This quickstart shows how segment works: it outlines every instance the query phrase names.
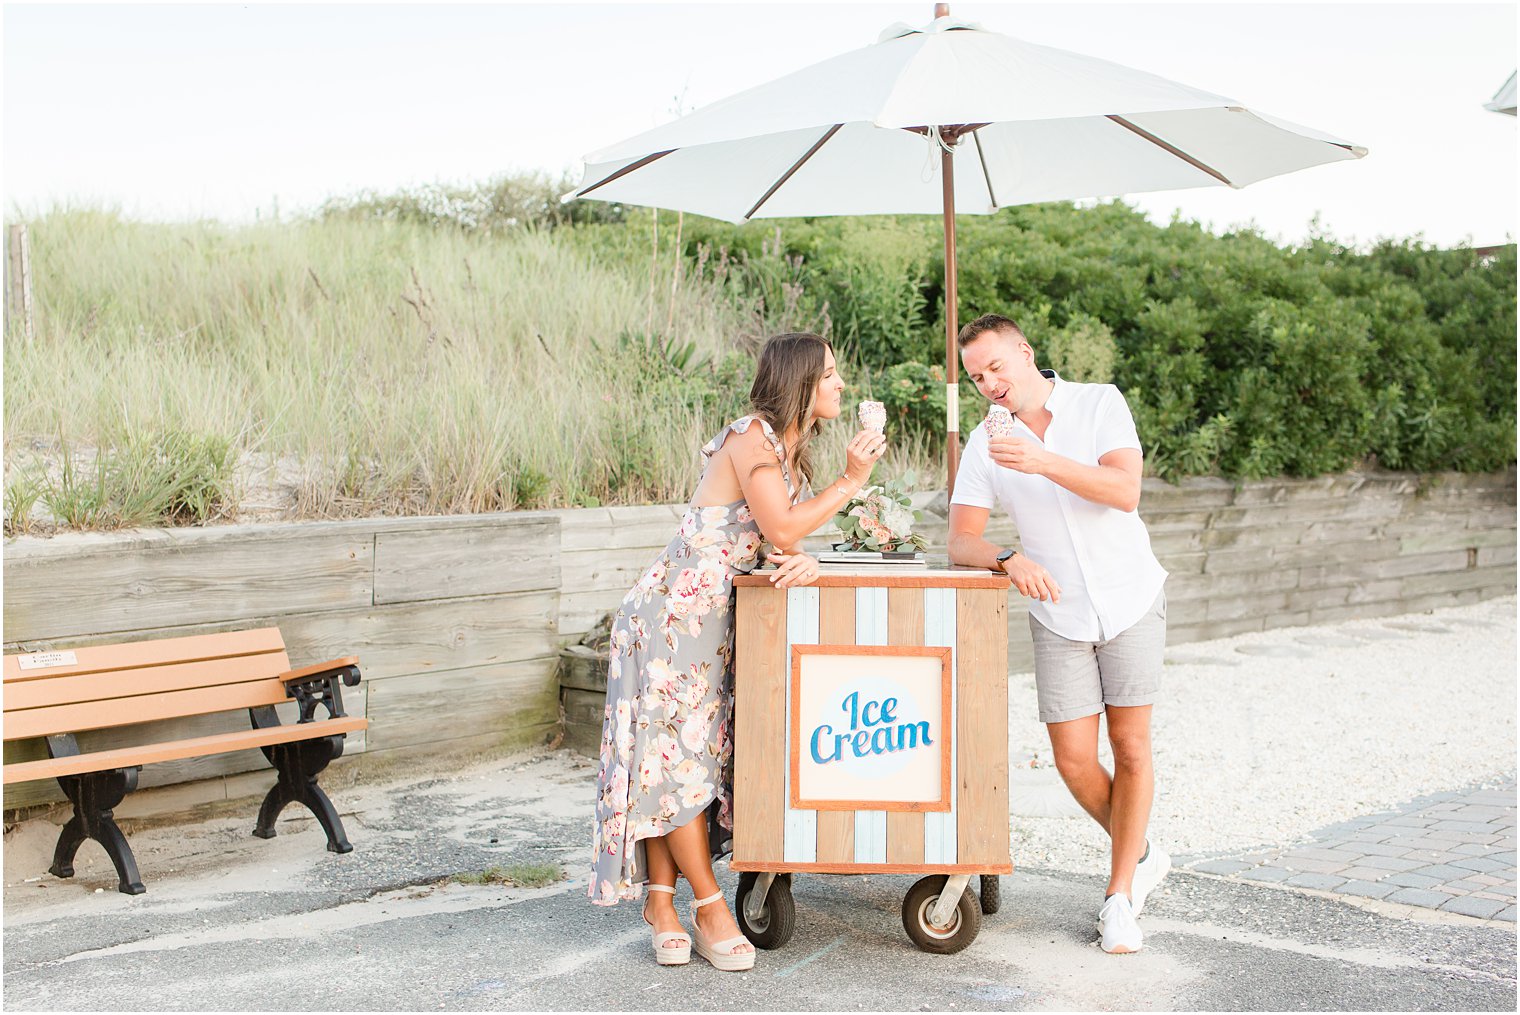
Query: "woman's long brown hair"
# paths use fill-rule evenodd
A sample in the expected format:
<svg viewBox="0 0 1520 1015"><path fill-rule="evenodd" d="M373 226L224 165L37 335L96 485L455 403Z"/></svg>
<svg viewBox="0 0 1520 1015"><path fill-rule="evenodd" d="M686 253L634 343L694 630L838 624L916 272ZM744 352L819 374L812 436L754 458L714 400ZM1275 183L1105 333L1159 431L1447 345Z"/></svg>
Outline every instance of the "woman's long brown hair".
<svg viewBox="0 0 1520 1015"><path fill-rule="evenodd" d="M799 473L811 484L813 476L810 444L821 428L818 420L806 425L813 412L818 385L824 373L829 342L812 333L788 333L769 338L761 352L756 375L750 394L751 412L769 423L779 437L795 426L798 437L796 445L789 453L789 467L794 479Z"/></svg>

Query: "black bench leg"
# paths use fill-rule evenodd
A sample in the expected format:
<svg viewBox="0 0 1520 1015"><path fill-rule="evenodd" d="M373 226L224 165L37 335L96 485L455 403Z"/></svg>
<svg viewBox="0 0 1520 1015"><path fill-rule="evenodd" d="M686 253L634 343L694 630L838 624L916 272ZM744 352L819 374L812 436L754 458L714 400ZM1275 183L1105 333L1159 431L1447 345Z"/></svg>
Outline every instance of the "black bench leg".
<svg viewBox="0 0 1520 1015"><path fill-rule="evenodd" d="M53 863L49 870L54 875L61 878L69 878L74 876L73 860L80 845L90 837L81 818L77 813L70 818L61 831L55 850Z"/></svg>
<svg viewBox="0 0 1520 1015"><path fill-rule="evenodd" d="M274 826L279 814L290 803L301 803L314 814L327 836L327 850L336 853L348 853L353 849L346 837L340 817L327 795L317 784L317 776L335 758L341 755L343 742L341 737L329 737L314 740L271 746L263 750L278 772L278 779L262 803L253 835L267 839L277 835Z"/></svg>
<svg viewBox="0 0 1520 1015"><path fill-rule="evenodd" d="M137 784L138 768L131 768L59 778L59 785L74 807L75 813L61 831L50 872L61 879L74 876L73 861L79 847L87 839L93 839L101 844L112 861L119 878L118 891L131 895L145 893L129 844L114 820L113 810Z"/></svg>

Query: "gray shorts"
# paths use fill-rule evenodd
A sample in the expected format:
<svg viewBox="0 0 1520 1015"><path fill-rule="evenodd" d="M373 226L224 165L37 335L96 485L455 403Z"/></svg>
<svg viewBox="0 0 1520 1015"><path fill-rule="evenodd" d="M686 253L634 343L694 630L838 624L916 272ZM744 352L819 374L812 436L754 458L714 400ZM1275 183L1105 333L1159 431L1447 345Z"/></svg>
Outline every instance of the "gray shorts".
<svg viewBox="0 0 1520 1015"><path fill-rule="evenodd" d="M1033 640L1039 719L1043 723L1065 722L1104 712L1106 706L1130 707L1154 704L1159 694L1163 665L1166 625L1166 599L1164 590L1140 620L1108 641L1090 642L1069 640L1050 631L1031 614L1029 620Z"/></svg>

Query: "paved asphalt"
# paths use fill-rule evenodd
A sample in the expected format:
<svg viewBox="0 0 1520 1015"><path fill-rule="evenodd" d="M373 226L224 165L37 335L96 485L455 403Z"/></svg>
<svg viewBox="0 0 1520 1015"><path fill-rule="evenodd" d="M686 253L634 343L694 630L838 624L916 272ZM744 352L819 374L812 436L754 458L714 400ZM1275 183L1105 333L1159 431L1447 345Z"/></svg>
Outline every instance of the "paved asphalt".
<svg viewBox="0 0 1520 1015"><path fill-rule="evenodd" d="M636 907L594 908L584 899L586 762L562 751L389 786L352 787L343 794L354 854L330 856L310 819L288 817L273 841L252 839L244 815L133 833L148 893L134 898L117 894L103 853L89 843L70 882L17 868L28 852L45 851L55 830L41 826L7 842L3 1002L8 1010L1189 1010L1516 1010L1516 925L1196 872L1178 871L1152 896L1142 920L1147 948L1135 956L1107 956L1096 947L1093 920L1103 885L1099 877L1021 868L1003 881L1003 911L986 918L977 941L956 956L930 956L912 948L901 926L900 905L911 876L797 877L797 935L745 974L720 974L696 957L688 968L657 968ZM449 875L505 863L561 861L571 879L537 890L451 883ZM722 871L721 881L731 897L736 875Z"/></svg>

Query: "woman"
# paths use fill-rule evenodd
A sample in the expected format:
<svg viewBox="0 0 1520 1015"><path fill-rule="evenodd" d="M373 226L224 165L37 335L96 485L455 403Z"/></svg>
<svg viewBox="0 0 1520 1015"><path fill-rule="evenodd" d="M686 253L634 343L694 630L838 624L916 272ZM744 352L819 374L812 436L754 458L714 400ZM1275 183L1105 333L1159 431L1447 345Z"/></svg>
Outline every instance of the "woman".
<svg viewBox="0 0 1520 1015"><path fill-rule="evenodd" d="M801 539L828 521L865 484L886 447L883 435L863 429L849 442L846 473L815 497L808 488L813 476L810 446L823 421L840 415L843 387L830 346L815 334L786 334L765 343L750 396L752 413L731 423L702 449L705 469L678 534L625 598L612 623L607 704L598 781L596 855L589 895L600 906L639 898L647 880L644 919L652 926L655 955L660 965L686 964L692 948L721 970L747 970L754 964L754 948L741 934L715 882L711 858L730 838L733 677L732 577L755 568L763 541L776 548L766 556L778 566L771 580L778 589L810 584L817 579L818 562L800 550ZM694 893L691 932L682 928L673 902L677 873L687 878Z"/></svg>

